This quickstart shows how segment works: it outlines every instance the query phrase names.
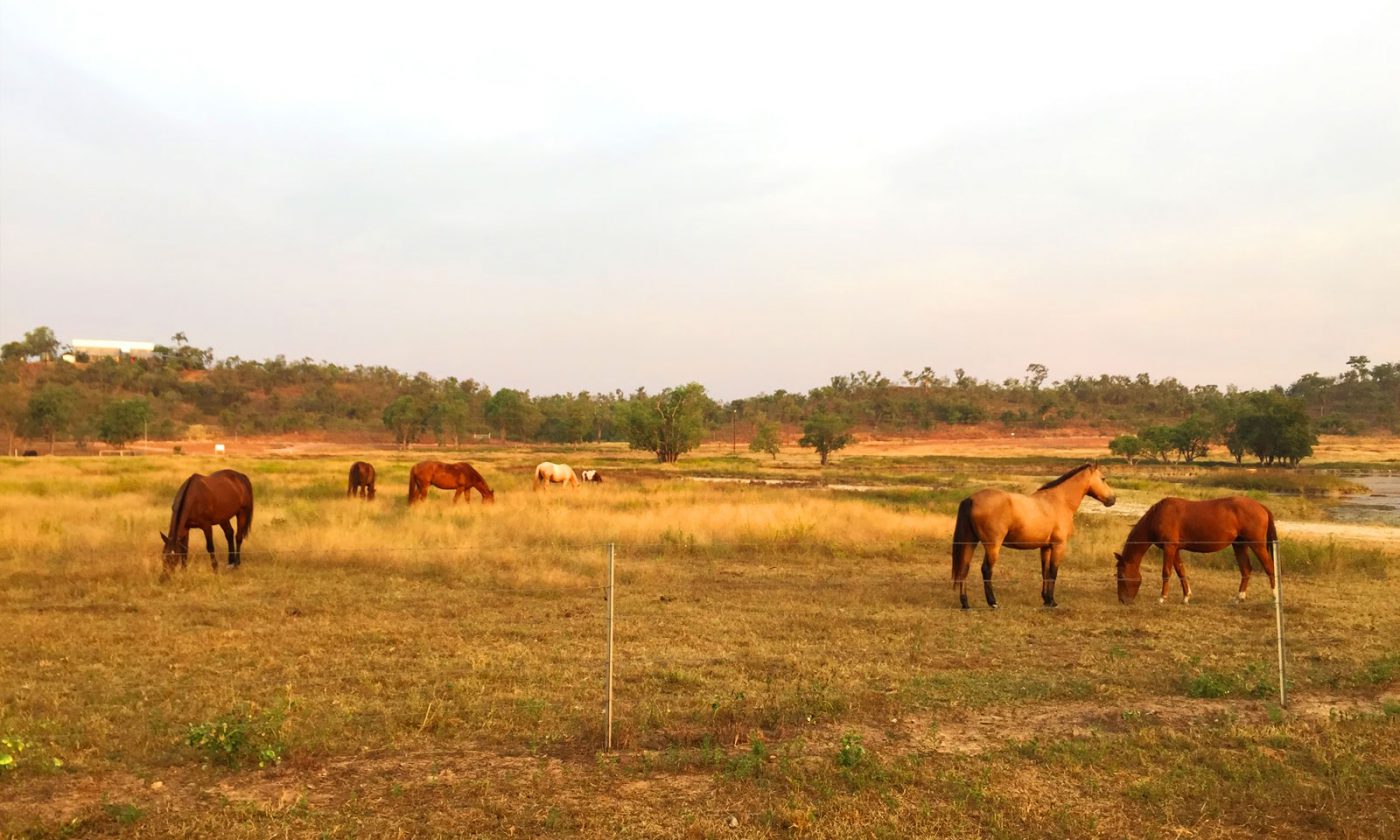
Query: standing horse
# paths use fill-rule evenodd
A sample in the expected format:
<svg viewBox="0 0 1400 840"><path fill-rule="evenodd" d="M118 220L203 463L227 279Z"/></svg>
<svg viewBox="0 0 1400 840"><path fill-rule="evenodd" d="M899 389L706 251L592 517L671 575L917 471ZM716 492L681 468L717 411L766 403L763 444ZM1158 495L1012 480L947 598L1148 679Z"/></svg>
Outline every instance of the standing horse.
<svg viewBox="0 0 1400 840"><path fill-rule="evenodd" d="M347 497L361 497L368 501L374 499L375 493L376 472L373 466L367 462L357 461L350 467L347 491Z"/></svg>
<svg viewBox="0 0 1400 840"><path fill-rule="evenodd" d="M228 469L215 472L208 477L194 473L181 486L174 497L169 534L162 533L164 570L163 577L168 576L177 563L183 568L187 565L189 533L192 529L203 530L213 569L217 571L212 527L218 524L229 543L228 565L235 568L241 564L241 546L251 527L254 506L251 482L245 474ZM230 520L238 522L236 534Z"/></svg>
<svg viewBox="0 0 1400 840"><path fill-rule="evenodd" d="M542 462L535 467L533 489L538 490L550 484L555 483L565 484L574 487L578 487L578 480L573 470L566 464L557 464L549 462Z"/></svg>
<svg viewBox="0 0 1400 840"><path fill-rule="evenodd" d="M1189 603L1191 591L1180 552L1213 553L1232 545L1241 576L1237 598L1242 601L1246 598L1250 574L1248 551L1252 551L1267 574L1275 599L1277 595L1274 558L1277 536L1274 515L1263 505L1247 497L1236 496L1198 502L1169 496L1154 504L1131 529L1121 553L1115 553L1119 600L1126 605L1136 599L1141 583L1141 563L1148 550L1155 545L1163 550L1162 591L1159 603L1165 602L1173 569L1181 584L1184 604Z"/></svg>
<svg viewBox="0 0 1400 840"><path fill-rule="evenodd" d="M494 494L477 470L465 461L449 464L438 461L424 461L415 465L410 472L408 496L409 504L425 500L430 486L454 491L453 504L465 495L470 504L470 489L476 489L481 495L484 504L494 503Z"/></svg>
<svg viewBox="0 0 1400 840"><path fill-rule="evenodd" d="M602 473L596 469L585 469L579 472L579 478L581 482L588 483L603 483L603 478Z"/></svg>
<svg viewBox="0 0 1400 840"><path fill-rule="evenodd" d="M966 582L976 545L980 542L984 547L982 570L986 600L993 609L998 606L992 583L992 573L1002 547L1020 550L1040 550L1042 572L1042 599L1047 607L1055 607L1054 590L1059 566L1065 556L1068 541L1073 532L1074 515L1086 494L1111 507L1117 499L1096 463L1085 463L1041 487L1030 496L996 489L984 489L962 500L958 508L952 548L952 577L963 609L969 608Z"/></svg>

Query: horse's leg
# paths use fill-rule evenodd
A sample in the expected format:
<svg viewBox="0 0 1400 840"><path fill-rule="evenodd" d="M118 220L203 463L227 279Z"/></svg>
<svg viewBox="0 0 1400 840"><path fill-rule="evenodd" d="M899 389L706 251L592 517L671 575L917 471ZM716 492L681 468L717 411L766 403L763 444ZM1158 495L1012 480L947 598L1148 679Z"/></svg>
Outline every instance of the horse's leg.
<svg viewBox="0 0 1400 840"><path fill-rule="evenodd" d="M1183 595L1183 604L1189 604L1191 595L1191 590L1185 567L1184 561L1178 548L1174 553L1174 561L1173 565L1179 580Z"/></svg>
<svg viewBox="0 0 1400 840"><path fill-rule="evenodd" d="M466 492L466 488L462 487L458 487L455 492L453 497L452 504L455 505L458 501ZM468 505L469 503L469 497L468 499Z"/></svg>
<svg viewBox="0 0 1400 840"><path fill-rule="evenodd" d="M989 606L994 609L999 606L995 596L992 581L993 568L999 556L1000 543L984 542L984 561L982 565L982 569L984 584L984 593Z"/></svg>
<svg viewBox="0 0 1400 840"><path fill-rule="evenodd" d="M1240 570L1241 578L1237 599L1242 602L1246 599L1249 581L1251 574L1247 543L1237 542L1232 545L1237 563Z"/></svg>
<svg viewBox="0 0 1400 840"><path fill-rule="evenodd" d="M217 572L217 561L215 557L215 547L212 526L206 526L201 529L205 536L207 549L211 562L211 568Z"/></svg>
<svg viewBox="0 0 1400 840"><path fill-rule="evenodd" d="M233 525L231 521L220 522L220 527L226 539L228 547L228 566L235 567L239 565L240 559Z"/></svg>
<svg viewBox="0 0 1400 840"><path fill-rule="evenodd" d="M1043 576L1042 592L1043 602L1046 607L1058 607L1054 596L1055 586L1058 573L1058 568L1064 556L1066 549L1064 543L1056 543L1050 547L1042 550L1042 562Z"/></svg>
<svg viewBox="0 0 1400 840"><path fill-rule="evenodd" d="M1045 606L1051 606L1053 602L1053 586L1050 573L1051 563L1051 546L1043 546L1040 550L1040 556L1042 572L1042 598Z"/></svg>
<svg viewBox="0 0 1400 840"><path fill-rule="evenodd" d="M1163 553L1162 582L1161 594L1159 598L1159 604L1166 602L1169 591L1170 581L1174 567L1172 550L1169 544L1164 543L1161 547Z"/></svg>
<svg viewBox="0 0 1400 840"><path fill-rule="evenodd" d="M1266 542L1250 543L1251 549L1263 568L1269 580L1274 601L1278 599L1276 570L1271 546Z"/></svg>

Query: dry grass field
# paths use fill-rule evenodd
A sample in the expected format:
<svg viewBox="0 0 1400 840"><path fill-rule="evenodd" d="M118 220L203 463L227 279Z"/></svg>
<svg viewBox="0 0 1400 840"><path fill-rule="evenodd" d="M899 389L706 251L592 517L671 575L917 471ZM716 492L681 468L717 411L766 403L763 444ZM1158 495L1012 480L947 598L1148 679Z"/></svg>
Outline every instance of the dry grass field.
<svg viewBox="0 0 1400 840"><path fill-rule="evenodd" d="M380 470L380 498L369 504L344 498L349 455L1 459L0 472L0 834L23 836L849 836L1376 837L1400 835L1400 548L1329 526L1326 497L1251 491L1280 514L1288 627L1290 704L1277 707L1273 610L1262 574L1245 604L1232 603L1237 577L1230 555L1191 559L1194 603L1157 605L1150 575L1135 606L1116 603L1111 562L1133 519L1083 508L1053 610L1041 609L1036 557L1008 551L998 569L1003 609L960 611L948 580L948 543L957 499L986 484L1028 490L1074 463L1043 451L995 451L997 458L851 450L823 474L807 456L731 459L713 445L676 469L612 446L559 453L502 447L465 454L497 489L496 505L452 505L442 490L411 510L404 501L408 466L434 453L367 454ZM238 467L253 479L258 505L242 568L211 573L196 535L189 568L162 584L157 550L174 489L189 472ZM1169 471L1141 468L1111 474L1125 510L1168 494L1205 496L1230 492ZM617 544L615 749L603 751L607 543ZM606 470L605 484L531 493L529 468L546 457ZM696 475L825 481L864 489L685 480Z"/></svg>

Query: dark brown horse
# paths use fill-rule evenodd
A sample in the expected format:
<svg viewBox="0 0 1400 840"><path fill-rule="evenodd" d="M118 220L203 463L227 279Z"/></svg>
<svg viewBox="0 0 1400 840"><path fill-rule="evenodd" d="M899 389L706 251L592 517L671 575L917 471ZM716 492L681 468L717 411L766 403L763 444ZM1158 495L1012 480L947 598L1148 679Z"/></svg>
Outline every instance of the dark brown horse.
<svg viewBox="0 0 1400 840"><path fill-rule="evenodd" d="M376 472L373 466L366 462L358 461L350 466L347 493L347 497L361 497L367 500L373 500L375 496L375 488Z"/></svg>
<svg viewBox="0 0 1400 840"><path fill-rule="evenodd" d="M1274 558L1277 534L1273 515L1265 506L1247 497L1236 496L1214 500L1194 501L1170 497L1155 503L1132 528L1121 553L1115 553L1119 599L1124 605L1135 600L1141 584L1141 561L1154 544L1163 550L1162 593L1159 603L1166 601L1172 570L1178 575L1183 594L1183 603L1189 603L1191 591L1180 552L1213 553L1232 545L1241 575L1238 599L1245 600L1250 576L1250 565L1247 551L1252 551L1262 566L1277 598Z"/></svg>
<svg viewBox="0 0 1400 840"><path fill-rule="evenodd" d="M494 494L477 470L464 461L451 464L436 461L424 461L415 465L410 472L408 498L409 504L425 500L430 487L455 491L453 503L465 495L470 502L469 490L475 489L481 494L483 503L489 504L494 502Z"/></svg>
<svg viewBox="0 0 1400 840"><path fill-rule="evenodd" d="M953 578L963 609L969 608L965 584L976 545L980 542L984 547L982 570L986 600L993 609L998 606L992 584L992 573L1002 547L1023 550L1039 550L1041 559L1043 603L1049 607L1056 606L1054 591L1058 568L1066 553L1067 543L1073 532L1075 513L1086 494L1111 507L1117 501L1114 492L1105 482L1100 468L1095 463L1086 463L1042 486L1030 496L990 488L979 491L961 502L957 513L952 550Z"/></svg>
<svg viewBox="0 0 1400 840"><path fill-rule="evenodd" d="M165 576L178 564L183 568L187 565L190 530L200 530L204 533L212 567L217 570L212 528L217 524L222 530L228 543L228 566L237 567L241 561L241 546L251 527L254 507L252 486L247 476L234 470L220 470L208 476L193 474L181 485L173 500L169 534L161 533ZM237 524L236 534L232 523L234 519Z"/></svg>

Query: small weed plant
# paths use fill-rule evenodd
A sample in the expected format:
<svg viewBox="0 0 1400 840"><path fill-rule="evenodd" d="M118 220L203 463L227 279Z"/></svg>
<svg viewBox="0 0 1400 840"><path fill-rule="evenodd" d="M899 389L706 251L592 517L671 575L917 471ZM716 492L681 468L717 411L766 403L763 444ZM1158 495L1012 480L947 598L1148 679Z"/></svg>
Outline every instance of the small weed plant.
<svg viewBox="0 0 1400 840"><path fill-rule="evenodd" d="M285 725L285 706L280 705L271 709L259 710L252 706L244 706L210 721L190 725L184 742L211 763L228 767L255 766L261 768L279 764L287 754L282 732Z"/></svg>

